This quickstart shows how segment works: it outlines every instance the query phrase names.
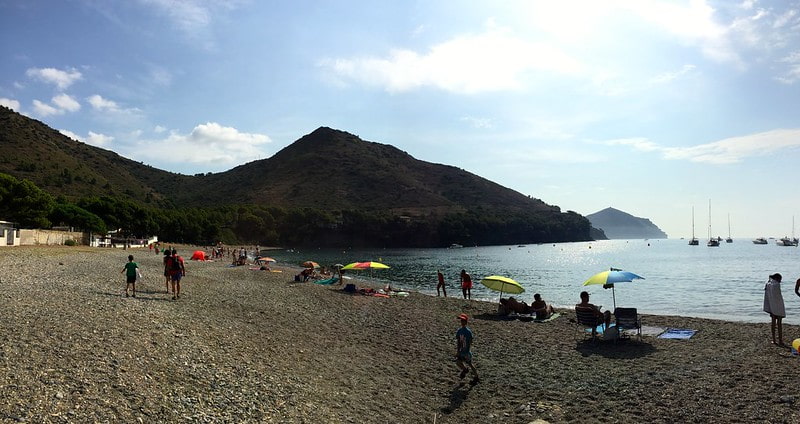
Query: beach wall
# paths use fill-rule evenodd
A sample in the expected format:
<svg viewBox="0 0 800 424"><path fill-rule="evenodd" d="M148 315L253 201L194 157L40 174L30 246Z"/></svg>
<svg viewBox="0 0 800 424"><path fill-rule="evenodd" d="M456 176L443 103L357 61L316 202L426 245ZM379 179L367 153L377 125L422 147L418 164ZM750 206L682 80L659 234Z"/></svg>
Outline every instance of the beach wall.
<svg viewBox="0 0 800 424"><path fill-rule="evenodd" d="M2 237L0 237L0 246L19 246L21 243L20 230L12 229L2 229Z"/></svg>
<svg viewBox="0 0 800 424"><path fill-rule="evenodd" d="M18 231L20 232L20 245L62 245L68 240L73 240L79 244L86 244L85 239L85 234L81 232L60 231L54 230L30 229L23 229Z"/></svg>

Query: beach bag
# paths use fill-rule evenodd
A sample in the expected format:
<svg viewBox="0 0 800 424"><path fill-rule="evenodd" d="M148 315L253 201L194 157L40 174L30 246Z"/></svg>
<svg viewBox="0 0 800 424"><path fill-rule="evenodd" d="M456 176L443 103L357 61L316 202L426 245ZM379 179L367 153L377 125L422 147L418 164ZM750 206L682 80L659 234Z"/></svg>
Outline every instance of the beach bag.
<svg viewBox="0 0 800 424"><path fill-rule="evenodd" d="M355 293L357 290L355 284L349 283L351 284L347 284L343 289L344 292L353 293Z"/></svg>
<svg viewBox="0 0 800 424"><path fill-rule="evenodd" d="M171 260L170 270L174 271L182 271L179 258L178 256L174 256Z"/></svg>

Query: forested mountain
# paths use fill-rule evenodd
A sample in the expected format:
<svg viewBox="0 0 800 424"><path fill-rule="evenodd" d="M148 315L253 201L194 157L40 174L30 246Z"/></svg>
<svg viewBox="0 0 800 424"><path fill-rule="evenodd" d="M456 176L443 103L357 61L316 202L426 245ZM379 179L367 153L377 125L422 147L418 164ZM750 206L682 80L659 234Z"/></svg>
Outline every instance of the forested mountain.
<svg viewBox="0 0 800 424"><path fill-rule="evenodd" d="M124 158L113 152L72 140L39 122L0 106L0 171L18 179L26 179L61 201L85 205L97 205L97 198L133 204L142 209L227 209L235 222L219 222L220 231L205 231L203 238L225 237L273 244L289 241L302 244L334 245L338 243L366 245L388 245L491 244L590 240L590 225L586 218L521 194L458 168L421 161L392 146L363 140L354 135L322 126L269 158L248 163L224 172L191 176L171 173ZM277 227L296 210L305 210L297 219L314 221L301 237L282 234L290 229ZM240 228L238 220L242 216L255 216L247 230ZM361 235L353 226L355 222L370 222Z"/></svg>
<svg viewBox="0 0 800 424"><path fill-rule="evenodd" d="M667 234L660 229L648 219L636 217L625 212L610 207L587 216L593 227L601 229L609 239L644 239L648 238L657 239L667 238Z"/></svg>

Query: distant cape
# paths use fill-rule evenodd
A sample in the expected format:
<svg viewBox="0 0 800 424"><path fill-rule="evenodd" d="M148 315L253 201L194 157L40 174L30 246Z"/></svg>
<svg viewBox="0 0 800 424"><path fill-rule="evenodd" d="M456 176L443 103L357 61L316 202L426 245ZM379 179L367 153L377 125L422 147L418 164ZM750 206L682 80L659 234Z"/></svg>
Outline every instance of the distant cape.
<svg viewBox="0 0 800 424"><path fill-rule="evenodd" d="M586 216L586 218L590 220L592 227L601 229L609 239L656 239L667 238L667 234L660 229L648 219L636 217L625 212L610 207Z"/></svg>

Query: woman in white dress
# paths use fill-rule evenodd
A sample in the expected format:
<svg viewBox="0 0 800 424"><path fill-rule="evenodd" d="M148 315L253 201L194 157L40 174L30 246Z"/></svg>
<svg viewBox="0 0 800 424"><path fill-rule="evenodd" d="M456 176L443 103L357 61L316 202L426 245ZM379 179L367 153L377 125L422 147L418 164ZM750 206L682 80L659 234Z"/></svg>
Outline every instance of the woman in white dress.
<svg viewBox="0 0 800 424"><path fill-rule="evenodd" d="M782 335L782 319L786 316L783 298L780 285L782 278L781 274L777 273L769 276L769 279L765 286L765 289L763 310L771 315L771 325L772 343L780 346L784 346ZM778 335L776 342L776 326Z"/></svg>

